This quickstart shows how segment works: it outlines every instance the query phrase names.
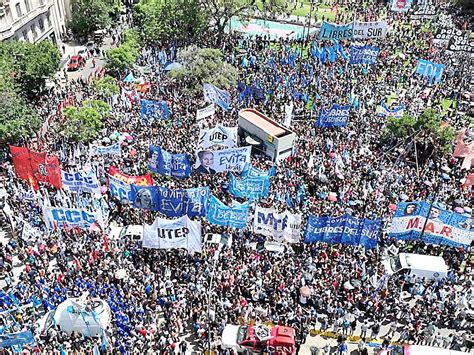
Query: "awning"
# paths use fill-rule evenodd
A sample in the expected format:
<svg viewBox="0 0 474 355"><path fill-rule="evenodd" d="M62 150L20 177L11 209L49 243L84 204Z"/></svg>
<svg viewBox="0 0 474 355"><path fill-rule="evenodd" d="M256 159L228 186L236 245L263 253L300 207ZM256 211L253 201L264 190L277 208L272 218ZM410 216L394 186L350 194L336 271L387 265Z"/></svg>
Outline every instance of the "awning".
<svg viewBox="0 0 474 355"><path fill-rule="evenodd" d="M260 145L260 142L256 141L256 140L249 136L247 136L245 140L246 142L247 143L251 145Z"/></svg>

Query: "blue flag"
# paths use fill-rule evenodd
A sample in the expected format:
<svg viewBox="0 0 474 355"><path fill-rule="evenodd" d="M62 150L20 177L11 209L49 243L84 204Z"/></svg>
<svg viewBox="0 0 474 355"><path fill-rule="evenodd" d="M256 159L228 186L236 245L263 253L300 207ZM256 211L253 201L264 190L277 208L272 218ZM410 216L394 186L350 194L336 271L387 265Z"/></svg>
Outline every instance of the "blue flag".
<svg viewBox="0 0 474 355"><path fill-rule="evenodd" d="M262 197L268 197L269 189L270 184L268 176L257 176L255 177L247 176L241 179L238 179L230 172L229 192L235 196L242 198L246 198L251 201L259 200Z"/></svg>
<svg viewBox="0 0 474 355"><path fill-rule="evenodd" d="M203 84L203 88L204 98L205 102L214 103L218 105L226 111L229 109L231 101L230 99L230 95L227 91L219 89L213 85L209 84Z"/></svg>
<svg viewBox="0 0 474 355"><path fill-rule="evenodd" d="M150 124L156 119L167 119L170 115L168 107L166 101L160 101L146 100L142 99L140 102L140 112L142 123L146 124Z"/></svg>
<svg viewBox="0 0 474 355"><path fill-rule="evenodd" d="M226 205L218 199L212 194L210 198L209 208L207 216L208 221L213 224L221 226L227 226L240 229L245 227L248 219L249 211L249 204L234 204L230 207Z"/></svg>
<svg viewBox="0 0 474 355"><path fill-rule="evenodd" d="M320 113L318 120L315 122L315 126L320 127L339 127L347 125L347 120L349 116L351 105L342 106L344 105L333 104L329 110L326 110L322 107Z"/></svg>
<svg viewBox="0 0 474 355"><path fill-rule="evenodd" d="M416 69L416 73L422 75L420 76L426 77L429 81L429 83L433 83L433 78L435 83L439 83L441 81L445 66L442 64L438 64L427 60L419 59Z"/></svg>
<svg viewBox="0 0 474 355"><path fill-rule="evenodd" d="M149 151L149 155L148 168L153 172L168 176L180 178L185 178L191 176L191 164L187 154L171 154L166 151L160 147L150 146Z"/></svg>

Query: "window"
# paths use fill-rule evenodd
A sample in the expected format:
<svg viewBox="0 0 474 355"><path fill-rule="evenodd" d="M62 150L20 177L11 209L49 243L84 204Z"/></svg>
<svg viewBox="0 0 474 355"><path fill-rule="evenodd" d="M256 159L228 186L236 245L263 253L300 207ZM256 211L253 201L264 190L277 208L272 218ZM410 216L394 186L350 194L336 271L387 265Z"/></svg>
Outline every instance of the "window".
<svg viewBox="0 0 474 355"><path fill-rule="evenodd" d="M44 22L42 18L40 18L38 22L39 28L41 32L44 31Z"/></svg>
<svg viewBox="0 0 474 355"><path fill-rule="evenodd" d="M51 25L50 12L48 11L46 15L47 23L48 27L52 26Z"/></svg>
<svg viewBox="0 0 474 355"><path fill-rule="evenodd" d="M25 5L26 11L27 13L31 11L31 5L30 0L25 0Z"/></svg>
<svg viewBox="0 0 474 355"><path fill-rule="evenodd" d="M23 30L22 32L23 38L24 41L28 41L29 39L28 40L28 35L27 30Z"/></svg>
<svg viewBox="0 0 474 355"><path fill-rule="evenodd" d="M18 18L19 17L23 16L22 15L21 7L19 3L18 2L15 6Z"/></svg>
<svg viewBox="0 0 474 355"><path fill-rule="evenodd" d="M38 36L36 30L36 26L34 25L31 26L31 31L33 35L33 39L36 39Z"/></svg>

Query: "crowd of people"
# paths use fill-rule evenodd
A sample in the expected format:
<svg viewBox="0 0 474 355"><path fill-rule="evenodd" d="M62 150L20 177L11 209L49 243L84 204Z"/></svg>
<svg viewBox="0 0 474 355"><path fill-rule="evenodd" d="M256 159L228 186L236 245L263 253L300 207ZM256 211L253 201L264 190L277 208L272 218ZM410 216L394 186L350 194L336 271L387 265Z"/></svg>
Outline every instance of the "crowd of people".
<svg viewBox="0 0 474 355"><path fill-rule="evenodd" d="M336 216L346 213L358 217L383 219L384 225L376 249L341 244L303 243L286 244L283 253L254 248L251 243L264 241L266 237L253 233L251 220L243 230L215 226L198 216L203 228L202 235L209 233L231 236L233 242L223 247L205 242L202 254L179 250L158 250L141 248L140 241L103 238L110 226L152 224L159 213L137 209L113 196L107 188L107 170L111 165L132 177L149 173L147 166L149 145L158 145L169 152L194 154L200 128L195 120L196 110L206 105L201 93L191 97L183 93L183 84L171 78L159 62L164 51L169 59L180 61L180 48L146 46L131 73L150 85L146 93L134 92L134 84L119 81L123 93L107 99L113 113L107 118L96 144L107 145L115 132L132 136L131 141L122 141L122 155L91 156L87 145L69 142L59 137L57 128L62 118L59 106L97 97L97 93L86 81L68 81L66 88L57 87L38 103L44 115L53 117L50 127L39 141L24 144L39 144L42 150L59 155L62 171L94 170L103 188L102 196L72 194L44 185L35 193L15 175L11 160L3 162L3 210L8 224L12 224L12 235L0 244L0 266L6 287L0 292L0 336L29 329L35 334L36 346L23 345L22 353L133 353L188 354L193 348L200 354L209 347L221 354L232 352L221 350L221 334L226 324L288 324L296 330L297 349L306 342L311 330L331 331L344 336L360 335L366 342L379 337L395 342L430 345L459 350L472 350L472 270L467 249L427 244L422 241L396 241L386 231L394 212L389 206L404 201L434 200L433 195L447 208L473 205L472 186L462 188L460 181L469 171L461 168L462 161L442 152L429 137L419 137L421 154L415 165L412 151L383 137L387 120L376 114L377 106L390 95L415 117L428 107L444 113L443 120L457 131L469 125L470 99L472 64L464 52L449 53L432 41L438 20L412 20L408 14L390 12L386 5L352 5L356 20L386 19L390 27L386 37L368 42L382 49L376 65L349 66L342 53L333 61L322 61L311 54L312 40L271 39L267 36L250 38L238 33L226 34L221 43L213 43L214 37L203 38L198 47L221 47L226 61L239 69L238 85L228 89L232 99L229 111L220 110L200 123L200 127L236 126L239 109L253 107L283 123L285 106L293 101L294 108L291 128L298 137L290 157L276 164L276 174L271 180L269 197L257 204L302 214L305 223L309 215ZM37 322L66 299L85 294L105 300L112 311L112 323L98 338L66 333L55 324L42 333ZM388 277L380 260L395 251L442 256L450 268L447 278L433 280L402 275ZM42 217L42 205L47 198L52 206L81 207L99 206L107 212L107 230L47 229ZM174 189L207 186L216 197L228 204L234 199L225 187L230 178L226 172L211 175L195 174L184 180L153 174L154 184ZM353 105L347 127L317 128L313 127L320 109L333 103ZM156 120L146 127L140 117L140 99L166 100L171 115L168 120ZM418 57L446 65L443 81L434 85L413 74ZM444 21L455 27L466 22L459 10L444 5L439 10ZM265 171L273 165L262 152L252 151L252 165ZM341 41L342 51L350 52L349 41ZM303 285L311 290L307 298L300 293ZM326 199L331 192L337 194L337 203ZM126 271L125 278L114 277L118 269ZM147 66L153 68L147 75L138 69ZM387 335L379 332L383 325L390 326ZM447 110L442 104L445 99L453 103ZM318 41L319 48L334 43ZM359 349L367 347L362 339ZM0 349L7 354L13 349Z"/></svg>

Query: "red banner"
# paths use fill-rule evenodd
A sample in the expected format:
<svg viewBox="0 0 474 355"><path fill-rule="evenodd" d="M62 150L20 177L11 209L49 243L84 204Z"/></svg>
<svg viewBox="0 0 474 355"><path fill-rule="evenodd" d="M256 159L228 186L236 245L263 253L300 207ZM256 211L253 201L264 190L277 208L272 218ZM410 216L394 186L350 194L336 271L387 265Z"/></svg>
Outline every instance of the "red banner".
<svg viewBox="0 0 474 355"><path fill-rule="evenodd" d="M109 169L109 174L113 177L118 179L128 184L132 184L138 186L151 186L153 185L153 181L151 175L149 174L144 175L140 176L131 176L124 174L117 169L116 167L112 166Z"/></svg>
<svg viewBox="0 0 474 355"><path fill-rule="evenodd" d="M45 152L37 152L31 151L27 148L10 146L10 150L12 157L16 175L20 178L29 181L36 189L38 181L51 184L59 190L62 186L61 171L58 159L55 155L47 156Z"/></svg>

